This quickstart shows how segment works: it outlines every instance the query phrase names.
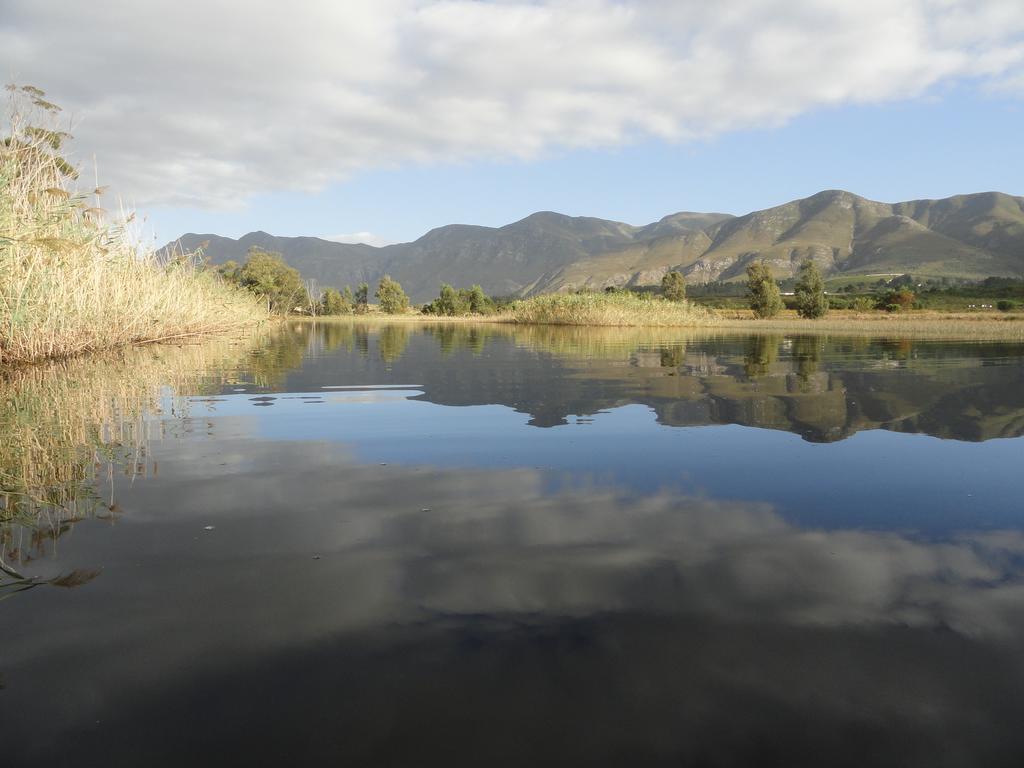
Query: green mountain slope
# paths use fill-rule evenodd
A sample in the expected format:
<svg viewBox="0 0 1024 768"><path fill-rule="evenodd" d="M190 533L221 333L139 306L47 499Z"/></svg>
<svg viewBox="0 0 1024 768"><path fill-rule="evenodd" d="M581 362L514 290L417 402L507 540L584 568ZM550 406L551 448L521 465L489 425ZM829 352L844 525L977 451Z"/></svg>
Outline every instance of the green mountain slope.
<svg viewBox="0 0 1024 768"><path fill-rule="evenodd" d="M360 244L343 244L312 237L282 238L255 231L237 240L210 235L187 234L177 242L187 250L206 243L206 253L214 264L243 259L251 245L279 252L306 277L327 286L374 282L387 272L400 281L416 302L434 297L440 283L479 284L494 295L521 295L590 287L655 285L669 269L680 269L692 283L742 279L746 266L755 260L766 259L778 277L791 276L805 258L815 259L827 276L910 274L980 279L991 275L1024 277L1024 198L993 192L891 204L872 201L841 190L827 190L813 196L737 217L716 213L676 213L642 227L614 221L541 212L500 228L460 225L435 228L414 242L377 248Z"/></svg>

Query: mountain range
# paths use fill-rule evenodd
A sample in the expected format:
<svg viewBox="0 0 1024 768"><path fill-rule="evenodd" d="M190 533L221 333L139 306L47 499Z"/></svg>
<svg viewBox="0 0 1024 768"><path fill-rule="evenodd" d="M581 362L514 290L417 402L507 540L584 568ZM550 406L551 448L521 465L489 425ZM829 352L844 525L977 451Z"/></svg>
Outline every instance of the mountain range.
<svg viewBox="0 0 1024 768"><path fill-rule="evenodd" d="M279 253L306 278L325 286L375 284L385 272L398 280L415 302L435 297L442 281L461 287L479 283L491 295L525 295L573 289L655 285L668 270L681 270L690 283L740 280L751 261L766 259L777 278L790 277L808 257L817 262L826 277L886 276L910 273L916 276L978 279L990 276L1024 277L1024 198L993 191L945 198L881 204L842 190L827 190L803 199L740 216L721 213L679 212L643 226L589 217L574 217L543 211L499 228L456 224L433 229L415 241L381 247L341 243L314 237L279 237L256 231L237 239L188 232L164 250L202 248L212 264L244 260L251 246Z"/></svg>

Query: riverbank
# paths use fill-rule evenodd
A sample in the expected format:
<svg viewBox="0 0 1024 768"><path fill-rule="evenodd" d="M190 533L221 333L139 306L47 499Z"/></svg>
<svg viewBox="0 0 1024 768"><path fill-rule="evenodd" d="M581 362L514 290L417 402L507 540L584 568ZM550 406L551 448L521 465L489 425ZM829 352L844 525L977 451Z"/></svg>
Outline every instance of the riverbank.
<svg viewBox="0 0 1024 768"><path fill-rule="evenodd" d="M100 206L100 189L83 193L75 186L76 172L58 152L66 133L38 127L53 123L53 111L37 106L16 114L0 145L0 365L63 358L130 344L165 341L221 333L257 323L268 316L262 302L250 293L226 284L215 273L206 271L194 255L185 254L173 259L162 259L131 230L132 215L114 217Z"/></svg>
<svg viewBox="0 0 1024 768"><path fill-rule="evenodd" d="M932 311L914 311L899 313L876 312L832 311L824 318L812 320L801 318L793 311L786 311L771 319L757 319L748 311L726 311L719 312L718 328L747 332L819 333L850 335L901 335L950 339L1007 339L1024 341L1024 314L968 313L948 313Z"/></svg>
<svg viewBox="0 0 1024 768"><path fill-rule="evenodd" d="M773 319L757 319L748 311L709 311L709 317L683 315L680 322L664 322L664 315L651 323L642 312L615 316L616 322L546 322L535 315L530 317L504 312L488 315L438 316L412 312L392 315L382 313L373 308L367 314L308 318L320 322L402 323L435 325L466 324L480 324L622 328L669 328L750 333L829 334L835 335L908 336L953 339L1007 339L1024 341L1024 314L1003 314L915 312L902 313L834 311L824 318L815 320L802 319L794 312L788 311ZM613 316L609 313L602 316L605 320Z"/></svg>

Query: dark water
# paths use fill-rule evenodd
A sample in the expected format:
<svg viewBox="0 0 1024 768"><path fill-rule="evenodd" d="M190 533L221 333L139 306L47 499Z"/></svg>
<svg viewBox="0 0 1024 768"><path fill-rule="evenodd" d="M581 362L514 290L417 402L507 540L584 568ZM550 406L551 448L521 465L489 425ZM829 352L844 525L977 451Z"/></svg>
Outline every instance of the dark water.
<svg viewBox="0 0 1024 768"><path fill-rule="evenodd" d="M8 501L0 547L8 572L0 578L0 764L13 766L282 765L1021 766L1024 755L1024 348L1018 344L794 337L691 337L677 333L298 325L252 349L146 352L97 372L82 363L0 383L10 438L0 454L5 486L59 503ZM159 395L148 406L130 383Z"/></svg>

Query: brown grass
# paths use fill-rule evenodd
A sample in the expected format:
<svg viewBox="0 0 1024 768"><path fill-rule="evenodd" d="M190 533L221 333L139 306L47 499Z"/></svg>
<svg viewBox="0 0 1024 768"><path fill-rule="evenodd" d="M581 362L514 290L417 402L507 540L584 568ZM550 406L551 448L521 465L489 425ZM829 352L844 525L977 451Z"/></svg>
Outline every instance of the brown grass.
<svg viewBox="0 0 1024 768"><path fill-rule="evenodd" d="M988 338L1024 340L1024 315L1016 314L947 313L932 311L917 311L901 313L841 311L832 311L824 318L816 320L801 319L794 311L786 311L776 318L763 320L754 318L750 310L718 310L720 328L729 331L824 333L844 335L902 336L960 339Z"/></svg>
<svg viewBox="0 0 1024 768"><path fill-rule="evenodd" d="M502 321L538 325L607 326L621 327L634 326L662 326L701 327L715 325L717 317L704 308L687 302L674 302L655 297L642 297L629 293L581 293L577 294L561 293L543 295L514 302L506 313L499 316Z"/></svg>
<svg viewBox="0 0 1024 768"><path fill-rule="evenodd" d="M431 325L478 324L562 325L584 327L628 327L641 328L674 327L706 328L733 333L824 333L836 335L899 336L959 339L1016 339L1024 341L1024 314L947 313L932 311L917 311L905 313L834 311L824 318L816 320L801 319L794 311L785 311L775 319L756 319L749 310L706 310L707 315L693 318L685 313L675 318L657 314L663 302L640 300L626 312L609 311L607 304L598 312L574 311L574 307L563 299L554 311L506 311L495 315L444 317L414 313L391 315L375 312L365 315L334 318L318 318L318 322L390 323L397 322ZM536 309L544 296L518 303Z"/></svg>
<svg viewBox="0 0 1024 768"><path fill-rule="evenodd" d="M8 134L0 143L0 364L63 357L133 343L162 341L227 331L260 321L267 315L253 295L223 283L214 273L202 271L193 255L184 254L172 260L160 260L151 246L142 246L129 226L133 216L123 216L121 224L111 224L92 193L82 194L74 187L74 172L57 151L66 136L55 129L56 109L35 96L36 90L15 89Z"/></svg>

